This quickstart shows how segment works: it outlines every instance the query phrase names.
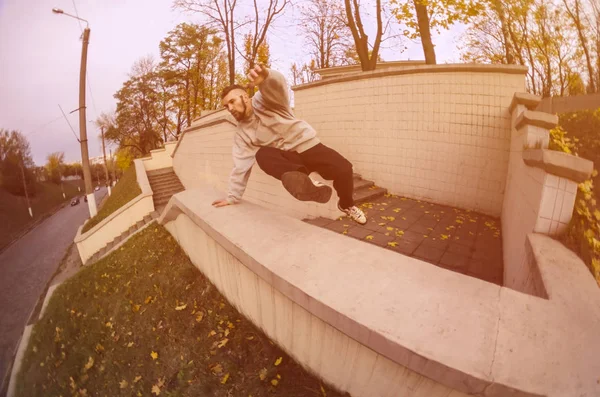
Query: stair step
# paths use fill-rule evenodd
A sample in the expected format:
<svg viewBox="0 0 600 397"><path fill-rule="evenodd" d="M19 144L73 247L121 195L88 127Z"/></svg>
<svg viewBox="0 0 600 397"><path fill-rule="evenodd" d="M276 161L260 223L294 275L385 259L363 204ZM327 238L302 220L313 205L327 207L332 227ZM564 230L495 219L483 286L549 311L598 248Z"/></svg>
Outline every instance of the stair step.
<svg viewBox="0 0 600 397"><path fill-rule="evenodd" d="M169 173L167 173L159 175L153 176L149 176L148 179L151 183L156 182L168 180L173 179L178 179L176 174L173 172Z"/></svg>
<svg viewBox="0 0 600 397"><path fill-rule="evenodd" d="M167 168L163 168L150 171L147 171L147 175L150 177L151 176L161 175L161 174L174 172L173 168L171 167L165 167Z"/></svg>
<svg viewBox="0 0 600 397"><path fill-rule="evenodd" d="M363 189L357 192L353 192L353 198L355 203L359 203L368 201L373 200L377 198L382 196L387 193L387 189L381 187L374 189Z"/></svg>
<svg viewBox="0 0 600 397"><path fill-rule="evenodd" d="M153 211L151 214L152 219L158 219L158 218L160 215L161 214L157 211Z"/></svg>
<svg viewBox="0 0 600 397"><path fill-rule="evenodd" d="M360 190L361 189L368 188L374 185L374 183L375 182L362 179L358 179L360 180L354 182L354 191Z"/></svg>
<svg viewBox="0 0 600 397"><path fill-rule="evenodd" d="M185 190L184 188L179 188L177 189L171 189L165 190L153 191L153 196L156 197L160 197L169 195L170 196L177 193L181 192Z"/></svg>
<svg viewBox="0 0 600 397"><path fill-rule="evenodd" d="M148 222L152 221L152 217L149 215L146 215L143 219L145 224L146 223L150 223Z"/></svg>
<svg viewBox="0 0 600 397"><path fill-rule="evenodd" d="M165 206L167 205L170 199L171 198L166 198L168 199L163 199L155 201L154 200L154 204L155 210L158 207Z"/></svg>
<svg viewBox="0 0 600 397"><path fill-rule="evenodd" d="M167 185L167 186L173 184L177 184L181 185L181 182L175 177L171 179L167 179L159 181L151 181L150 183L152 187L159 187Z"/></svg>

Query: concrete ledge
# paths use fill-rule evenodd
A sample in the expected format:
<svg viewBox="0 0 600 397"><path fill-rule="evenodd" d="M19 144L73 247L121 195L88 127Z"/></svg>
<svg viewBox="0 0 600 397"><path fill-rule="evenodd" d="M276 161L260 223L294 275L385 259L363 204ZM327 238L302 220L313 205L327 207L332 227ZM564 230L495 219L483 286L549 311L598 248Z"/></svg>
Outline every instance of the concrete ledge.
<svg viewBox="0 0 600 397"><path fill-rule="evenodd" d="M29 325L25 327L25 328L19 344L16 356L12 367L8 390L7 397L14 397L16 392L16 379L21 367L25 352L30 340L33 325Z"/></svg>
<svg viewBox="0 0 600 397"><path fill-rule="evenodd" d="M558 116L542 112L534 111L530 110L526 110L520 114L516 122L515 127L517 130L526 125L530 125L539 127L544 128L549 130L555 128L558 123Z"/></svg>
<svg viewBox="0 0 600 397"><path fill-rule="evenodd" d="M46 294L38 319L38 321L42 319L49 302L57 287L63 283L58 283L49 287Z"/></svg>
<svg viewBox="0 0 600 397"><path fill-rule="evenodd" d="M283 339L276 338L280 328L291 321L291 314L279 313L270 294L284 297L321 322L373 354L372 361L387 360L394 365L458 392L486 396L543 396L600 395L597 375L600 371L600 347L596 341L600 326L600 291L585 287L585 293L572 293L577 281L594 282L589 274L587 281L579 270L575 279L563 273L574 267L585 270L585 265L560 244L543 236L531 236L532 257L536 259L549 301L441 269L427 263L331 232L245 202L218 209L210 206L211 198L220 193L198 188L174 195L161 218L194 262L237 307L302 363L334 385L355 373L329 373L327 368L340 364L332 357L344 357L333 346L325 358L318 347L314 352L310 345L329 346L331 342L315 339L307 345L295 341L313 333L299 325L304 322L293 316L293 326L286 331ZM347 388L354 397L383 395L392 391ZM374 367L365 364L366 384L377 384L371 377L381 376ZM240 272L257 276L255 281L241 280ZM262 295L260 284L272 292ZM563 268L561 258L567 258L569 265ZM550 252L551 259L539 253Z"/></svg>
<svg viewBox="0 0 600 397"><path fill-rule="evenodd" d="M535 110L541 101L541 97L528 93L522 93L518 92L514 94L514 95L511 103L509 107L509 113L512 114L515 109L518 105L523 105L529 110Z"/></svg>
<svg viewBox="0 0 600 397"><path fill-rule="evenodd" d="M593 171L593 162L567 153L545 149L529 149L523 151L523 161L530 166L540 168L551 174L569 179L577 183L581 183L590 177Z"/></svg>
<svg viewBox="0 0 600 397"><path fill-rule="evenodd" d="M294 86L291 90L298 91L314 87L350 81L355 81L373 78L378 78L398 75L432 73L496 73L519 74L525 75L527 72L527 67L515 65L494 65L472 64L446 64L442 65L416 65L397 70L389 70L362 72L345 76L333 77L310 83Z"/></svg>
<svg viewBox="0 0 600 397"><path fill-rule="evenodd" d="M141 190L140 194L104 219L86 232L82 233L83 225L80 226L74 239L76 245L83 264L96 252L103 248L108 243L142 219L147 215L154 211L153 195L142 159L137 159L133 161L136 168L136 174L137 182Z"/></svg>

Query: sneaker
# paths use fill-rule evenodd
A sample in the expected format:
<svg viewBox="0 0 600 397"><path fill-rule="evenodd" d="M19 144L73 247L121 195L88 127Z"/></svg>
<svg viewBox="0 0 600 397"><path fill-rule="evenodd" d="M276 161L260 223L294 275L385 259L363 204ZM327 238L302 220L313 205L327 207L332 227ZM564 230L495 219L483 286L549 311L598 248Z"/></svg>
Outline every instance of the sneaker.
<svg viewBox="0 0 600 397"><path fill-rule="evenodd" d="M291 171L283 174L281 180L283 185L288 192L297 199L301 201L314 201L320 203L326 203L330 200L332 193L332 188L329 186L318 181L312 180L307 174L297 171Z"/></svg>
<svg viewBox="0 0 600 397"><path fill-rule="evenodd" d="M338 205L338 209L343 212L350 218L354 221L362 225L366 224L367 220L366 216L362 210L358 207L357 206L353 206L347 209L343 209L339 206L339 202Z"/></svg>

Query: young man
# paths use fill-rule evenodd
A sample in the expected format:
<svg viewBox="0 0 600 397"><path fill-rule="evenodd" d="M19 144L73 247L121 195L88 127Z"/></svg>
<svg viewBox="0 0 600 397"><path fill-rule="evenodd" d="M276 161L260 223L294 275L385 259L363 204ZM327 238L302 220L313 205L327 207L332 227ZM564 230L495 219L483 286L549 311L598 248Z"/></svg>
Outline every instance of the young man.
<svg viewBox="0 0 600 397"><path fill-rule="evenodd" d="M241 198L245 190L251 169L255 161L264 172L280 180L287 191L299 200L326 203L331 198L332 190L329 186L313 180L308 176L312 172L318 172L325 180L333 180L333 185L339 197L338 208L358 224L366 224L366 217L362 210L353 204L353 173L352 164L340 154L322 144L316 136L316 132L307 122L295 118L289 104L288 89L284 76L279 72L257 65L248 75L251 87L258 86L259 90L251 100L244 86L234 85L225 88L222 94L222 104L238 122L238 130L234 138L233 153L234 167L230 176L228 198L214 201L212 205L219 207L237 203Z"/></svg>

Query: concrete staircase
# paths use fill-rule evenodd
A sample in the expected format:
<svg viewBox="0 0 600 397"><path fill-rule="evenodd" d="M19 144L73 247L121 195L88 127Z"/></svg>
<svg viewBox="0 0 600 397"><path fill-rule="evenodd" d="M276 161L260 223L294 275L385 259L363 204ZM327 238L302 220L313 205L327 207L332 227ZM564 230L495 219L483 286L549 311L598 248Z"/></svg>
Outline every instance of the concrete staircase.
<svg viewBox="0 0 600 397"><path fill-rule="evenodd" d="M160 214L168 202L171 197L175 194L185 190L183 186L174 171L172 167L150 171L148 171L147 174L153 193L153 198L155 210Z"/></svg>
<svg viewBox="0 0 600 397"><path fill-rule="evenodd" d="M118 248L122 245L133 235L147 226L158 218L159 214L156 210L150 214L145 216L143 220L139 221L134 225L131 226L128 230L123 232L120 236L118 236L110 242L86 261L85 265L89 265L94 263L101 259L108 254Z"/></svg>
<svg viewBox="0 0 600 397"><path fill-rule="evenodd" d="M386 194L387 193L387 189L375 186L373 181L366 180L362 178L360 174L354 173L354 188L353 197L355 204L359 204L373 200Z"/></svg>

